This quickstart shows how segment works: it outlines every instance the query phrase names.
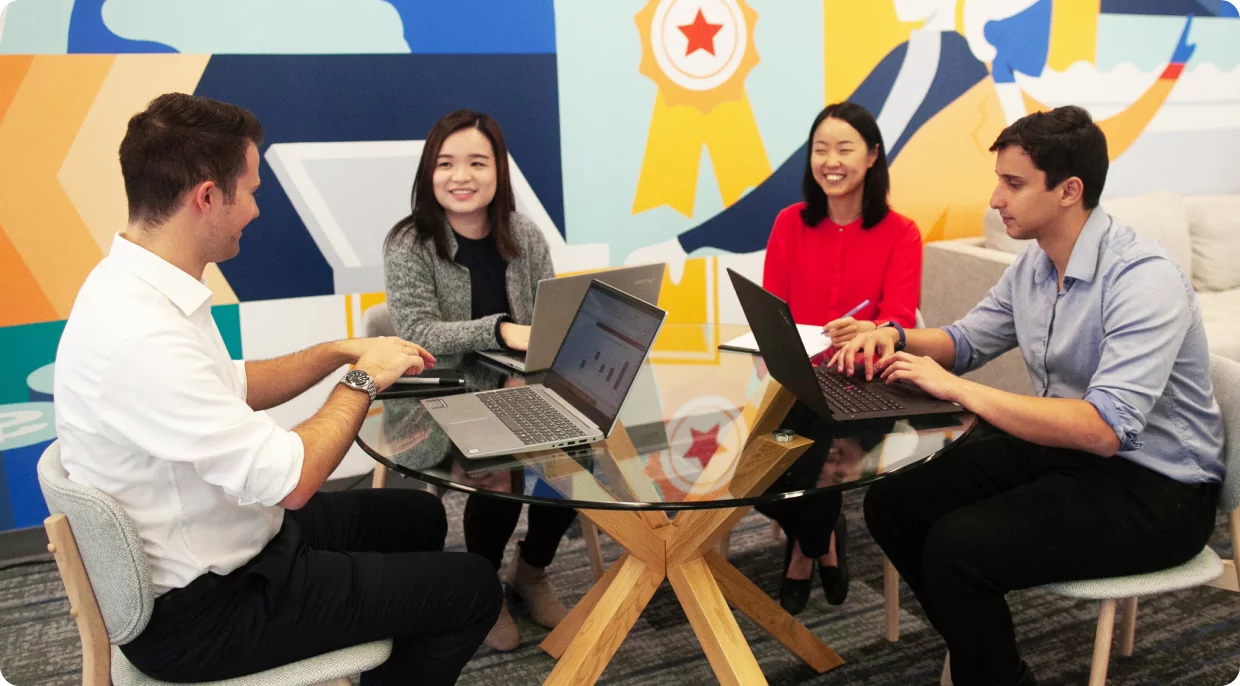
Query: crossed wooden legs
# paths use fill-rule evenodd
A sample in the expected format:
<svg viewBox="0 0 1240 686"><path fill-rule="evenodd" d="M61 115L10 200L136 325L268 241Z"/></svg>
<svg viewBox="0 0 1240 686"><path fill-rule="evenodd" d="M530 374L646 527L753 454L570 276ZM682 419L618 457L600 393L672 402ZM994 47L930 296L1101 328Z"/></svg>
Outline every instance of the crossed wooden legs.
<svg viewBox="0 0 1240 686"><path fill-rule="evenodd" d="M540 646L559 661L545 684L574 685L595 683L663 579L668 578L712 667L721 684L763 684L767 683L727 603L731 604L770 633L821 674L843 663L842 659L713 549L749 507L684 511L671 520L662 512L642 511L584 510L580 512L627 550ZM746 448L753 465L763 465L752 474L781 473L811 442L801 438L789 443L778 443L763 435Z"/></svg>

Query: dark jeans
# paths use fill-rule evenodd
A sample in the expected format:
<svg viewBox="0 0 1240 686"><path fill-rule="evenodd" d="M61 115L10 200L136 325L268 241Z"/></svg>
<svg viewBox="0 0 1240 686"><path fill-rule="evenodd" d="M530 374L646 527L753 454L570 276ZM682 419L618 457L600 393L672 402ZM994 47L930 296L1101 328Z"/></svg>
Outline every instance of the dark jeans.
<svg viewBox="0 0 1240 686"><path fill-rule="evenodd" d="M842 508L842 494L837 491L763 504L755 507L758 511L776 521L790 540L796 540L806 557L817 558L829 552L830 540ZM787 492L814 488L820 478L833 438L830 427L811 410L797 401L781 425L815 441L804 454L767 489L767 493Z"/></svg>
<svg viewBox="0 0 1240 686"><path fill-rule="evenodd" d="M468 497L463 517L464 536L467 550L480 555L490 561L495 570L500 570L504 548L515 531L523 504L515 501L472 494ZM519 544L521 559L533 567L544 568L550 564L563 537L576 517L576 511L570 508L541 505L529 505L527 535Z"/></svg>
<svg viewBox="0 0 1240 686"><path fill-rule="evenodd" d="M317 494L300 510L287 512L282 529L250 563L227 575L205 574L181 589L171 590L156 600L150 623L139 637L120 649L135 666L155 679L176 682L220 680L253 673L350 646L383 639L394 639L391 657L379 667L362 674L362 684L453 684L497 618L503 596L493 570L483 558L469 553L442 553L447 521L440 500L425 492L393 489Z"/></svg>
<svg viewBox="0 0 1240 686"><path fill-rule="evenodd" d="M1146 573L1180 565L1200 553L1213 530L1218 487L1214 484L1183 484L1120 457L1103 458L1080 451L1046 448L1016 438L984 424L954 449L929 463L872 485L865 500L865 519L874 538L915 593L933 626L945 639L951 655L952 680L958 686L1017 684L1022 667L1005 593L1056 582Z"/></svg>

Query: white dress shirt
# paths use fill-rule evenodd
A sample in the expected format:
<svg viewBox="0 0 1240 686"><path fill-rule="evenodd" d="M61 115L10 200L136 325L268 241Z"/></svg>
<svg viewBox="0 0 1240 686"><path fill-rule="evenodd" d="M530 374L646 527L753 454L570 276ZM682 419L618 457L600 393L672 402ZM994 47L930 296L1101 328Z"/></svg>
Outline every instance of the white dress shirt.
<svg viewBox="0 0 1240 686"><path fill-rule="evenodd" d="M54 401L63 462L71 481L101 490L115 498L136 523L148 557L157 594L183 587L204 573L227 574L249 561L271 540L283 523L284 509L278 505L299 482L304 450L300 436L279 427L266 413L253 411L246 403L245 362L231 360L211 314L211 292L204 283L118 234L114 238L109 255L89 275L78 295L59 344L55 368Z"/></svg>

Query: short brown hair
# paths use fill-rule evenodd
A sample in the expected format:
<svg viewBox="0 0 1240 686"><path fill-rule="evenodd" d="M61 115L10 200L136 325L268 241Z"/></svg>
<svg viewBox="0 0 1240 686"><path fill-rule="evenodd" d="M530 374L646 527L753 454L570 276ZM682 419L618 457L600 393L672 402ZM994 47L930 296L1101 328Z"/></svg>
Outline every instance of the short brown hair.
<svg viewBox="0 0 1240 686"><path fill-rule="evenodd" d="M1083 209L1092 210L1099 204L1109 166L1109 158L1105 134L1084 108L1069 105L1059 107L1049 111L1033 113L1019 119L1002 131L990 148L991 153L1012 146L1018 146L1027 153L1037 168L1045 173L1047 191L1069 178L1076 175L1083 184Z"/></svg>
<svg viewBox="0 0 1240 686"><path fill-rule="evenodd" d="M231 203L235 197L237 179L244 173L249 143L262 146L263 133L261 125L253 114L239 106L181 93L168 93L153 99L145 110L132 117L118 152L127 197L130 222L157 226L175 213L185 192L204 181L213 181L223 190L226 203Z"/></svg>

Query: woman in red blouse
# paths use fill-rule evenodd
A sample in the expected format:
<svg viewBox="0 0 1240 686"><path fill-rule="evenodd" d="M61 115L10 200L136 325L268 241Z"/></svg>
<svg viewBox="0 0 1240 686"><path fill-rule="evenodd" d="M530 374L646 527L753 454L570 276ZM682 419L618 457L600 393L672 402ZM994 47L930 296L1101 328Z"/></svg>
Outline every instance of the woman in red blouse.
<svg viewBox="0 0 1240 686"><path fill-rule="evenodd" d="M889 175L881 132L873 115L860 105L844 101L824 108L811 126L802 189L804 200L783 210L775 220L765 256L763 287L788 302L796 323L821 325L836 347L890 319L909 329L914 326L921 291L922 235L913 221L888 208ZM791 613L801 612L808 600L815 563L829 604L842 604L848 592L845 525L839 493L770 504L757 508L780 523L788 538L779 602ZM799 403L790 413L784 425L810 437L821 436L815 447L780 479L812 488L816 483L832 441L819 418ZM860 304L869 302L852 316L843 316Z"/></svg>

